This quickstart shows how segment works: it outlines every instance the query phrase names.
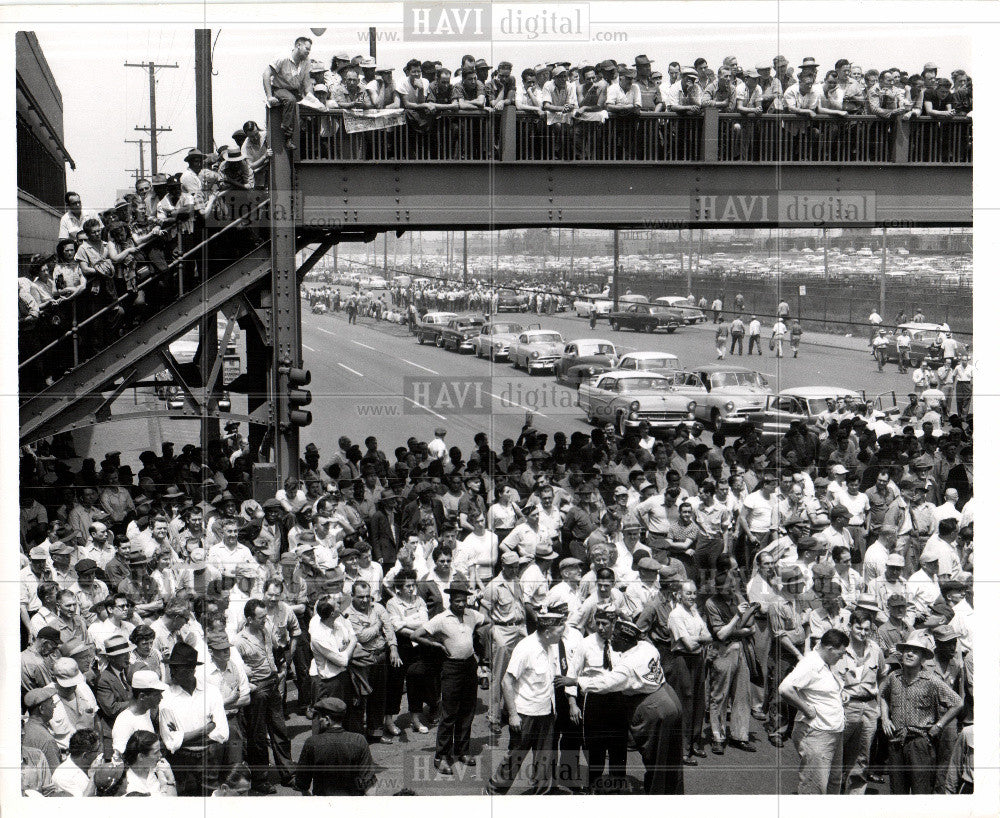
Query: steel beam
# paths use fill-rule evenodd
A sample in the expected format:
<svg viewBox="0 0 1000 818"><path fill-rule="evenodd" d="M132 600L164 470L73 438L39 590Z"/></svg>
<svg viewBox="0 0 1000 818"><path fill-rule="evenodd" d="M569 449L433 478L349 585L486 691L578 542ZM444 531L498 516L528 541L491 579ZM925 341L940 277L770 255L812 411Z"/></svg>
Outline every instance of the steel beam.
<svg viewBox="0 0 1000 818"><path fill-rule="evenodd" d="M300 217L295 206L294 173L293 158L280 127L280 111L276 108L269 111L268 124L273 156L269 164L270 185L271 289L270 295L271 331L271 352L268 385L269 423L279 484L290 477L297 478L299 461L299 432L297 427L280 417L280 381L279 368L284 364L301 368L301 302L295 266L295 226Z"/></svg>
<svg viewBox="0 0 1000 818"><path fill-rule="evenodd" d="M394 164L304 163L295 167L304 225L322 225L327 229L354 230L419 229L423 230L480 229L545 226L658 229L744 227L968 226L972 224L972 168L960 165L703 164L595 163L455 163Z"/></svg>

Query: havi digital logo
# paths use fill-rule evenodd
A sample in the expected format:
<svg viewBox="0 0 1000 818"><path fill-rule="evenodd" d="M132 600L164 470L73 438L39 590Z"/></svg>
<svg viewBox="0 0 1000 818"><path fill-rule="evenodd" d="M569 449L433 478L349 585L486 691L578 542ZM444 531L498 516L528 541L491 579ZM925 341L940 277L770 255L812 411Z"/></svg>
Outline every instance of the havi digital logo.
<svg viewBox="0 0 1000 818"><path fill-rule="evenodd" d="M432 2L421 2L417 0L407 0L404 4L404 40L416 42L470 41L489 41L492 37L492 17L491 4L483 2L454 3Z"/></svg>

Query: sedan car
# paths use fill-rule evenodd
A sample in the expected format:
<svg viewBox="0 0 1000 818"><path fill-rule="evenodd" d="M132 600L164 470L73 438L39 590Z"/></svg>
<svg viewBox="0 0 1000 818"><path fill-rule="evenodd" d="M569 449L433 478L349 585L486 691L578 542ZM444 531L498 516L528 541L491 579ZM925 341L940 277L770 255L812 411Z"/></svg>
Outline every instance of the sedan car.
<svg viewBox="0 0 1000 818"><path fill-rule="evenodd" d="M556 331L539 329L522 332L509 347L508 358L515 369L524 367L530 376L540 370L554 369L556 363L562 356L565 343L561 334Z"/></svg>
<svg viewBox="0 0 1000 818"><path fill-rule="evenodd" d="M891 362L898 362L898 352L896 344L897 339L903 329L908 331L911 339L909 361L912 366L919 366L925 357L935 366L939 365L942 361L941 349L937 342L938 336L942 334L943 329L942 325L930 323L918 323L910 322L899 326L885 349L885 360ZM968 352L967 345L958 341L956 353L960 356Z"/></svg>
<svg viewBox="0 0 1000 818"><path fill-rule="evenodd" d="M437 343L440 336L440 331L452 320L459 316L453 312L428 312L418 320L413 330L417 337L418 343Z"/></svg>
<svg viewBox="0 0 1000 818"><path fill-rule="evenodd" d="M497 303L497 312L522 312L527 310L528 304L528 296L508 290L500 291Z"/></svg>
<svg viewBox="0 0 1000 818"><path fill-rule="evenodd" d="M628 329L638 332L655 332L659 330L664 330L669 334L675 332L684 322L682 311L677 309L660 305L652 305L641 303L622 305L619 310L610 312L608 316L611 327L616 331Z"/></svg>
<svg viewBox="0 0 1000 818"><path fill-rule="evenodd" d="M797 421L810 426L825 427L830 416L830 401L834 403L848 399L857 403L864 403L863 396L859 393L850 389L827 386L788 388L775 395L768 396L765 406L761 411L751 414L750 421L760 431L763 438L773 441L782 437L787 433L792 423Z"/></svg>
<svg viewBox="0 0 1000 818"><path fill-rule="evenodd" d="M654 303L664 306L676 308L680 310L685 323L689 324L702 323L706 321L707 317L704 311L697 307L691 299L683 296L666 296L655 299Z"/></svg>
<svg viewBox="0 0 1000 818"><path fill-rule="evenodd" d="M639 351L623 354L617 363L617 369L622 370L656 372L662 374L667 374L680 369L680 362L677 356L672 354L654 351Z"/></svg>
<svg viewBox="0 0 1000 818"><path fill-rule="evenodd" d="M460 352L472 352L474 348L472 343L474 338L478 337L481 328L485 322L485 318L479 315L465 315L451 320L446 326L441 329L438 341L438 345L445 349L450 349Z"/></svg>
<svg viewBox="0 0 1000 818"><path fill-rule="evenodd" d="M769 394L767 378L761 373L748 369L720 364L712 364L693 369L707 390L707 394L698 399L696 417L706 423L715 431L742 430L750 421L751 416L764 408Z"/></svg>
<svg viewBox="0 0 1000 818"><path fill-rule="evenodd" d="M583 381L588 380L595 375L614 368L617 360L617 352L612 342L601 339L586 338L569 342L564 349L562 356L556 364L554 372L557 382L578 386Z"/></svg>
<svg viewBox="0 0 1000 818"><path fill-rule="evenodd" d="M472 347L476 357L481 358L487 357L491 360L507 359L510 345L525 328L520 324L511 322L499 321L489 321L481 326L479 334L472 339Z"/></svg>
<svg viewBox="0 0 1000 818"><path fill-rule="evenodd" d="M693 423L698 399L706 392L697 377L690 373L691 377L678 386L673 377L647 372L628 372L617 370L597 376L579 386L578 403L589 421L603 423L612 422L619 434L624 435L628 430L636 428L645 420L654 431L672 428L684 423Z"/></svg>

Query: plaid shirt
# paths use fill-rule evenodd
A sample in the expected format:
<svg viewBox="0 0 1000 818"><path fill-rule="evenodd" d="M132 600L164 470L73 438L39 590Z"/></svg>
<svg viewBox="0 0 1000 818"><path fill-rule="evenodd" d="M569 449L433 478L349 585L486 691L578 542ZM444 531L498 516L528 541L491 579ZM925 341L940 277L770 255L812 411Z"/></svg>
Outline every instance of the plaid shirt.
<svg viewBox="0 0 1000 818"><path fill-rule="evenodd" d="M927 732L947 710L961 703L961 698L940 678L925 670L921 670L913 681L908 683L904 679L901 671L894 671L889 674L884 687L883 694L889 708L890 717L896 727L905 727L907 731L922 734Z"/></svg>

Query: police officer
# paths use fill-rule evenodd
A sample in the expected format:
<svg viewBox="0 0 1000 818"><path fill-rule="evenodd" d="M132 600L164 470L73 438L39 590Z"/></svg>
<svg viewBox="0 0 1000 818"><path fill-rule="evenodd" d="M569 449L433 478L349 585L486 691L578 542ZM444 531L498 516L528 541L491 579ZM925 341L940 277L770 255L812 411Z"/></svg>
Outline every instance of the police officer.
<svg viewBox="0 0 1000 818"><path fill-rule="evenodd" d="M343 700L333 697L325 697L314 703L313 735L306 738L298 762L295 774L295 787L304 795L327 796L363 795L377 782L376 767L365 737L357 733L344 731L344 721L347 708Z"/></svg>
<svg viewBox="0 0 1000 818"><path fill-rule="evenodd" d="M629 619L619 617L616 621L611 640L612 649L620 654L611 671L595 669L577 679L563 676L557 677L555 684L561 687L576 685L584 692L622 692L625 696L625 705L630 735L643 760L646 771L644 778L644 794L683 794L683 737L682 708L675 692L666 682L656 647L645 641L640 641L641 631Z"/></svg>

